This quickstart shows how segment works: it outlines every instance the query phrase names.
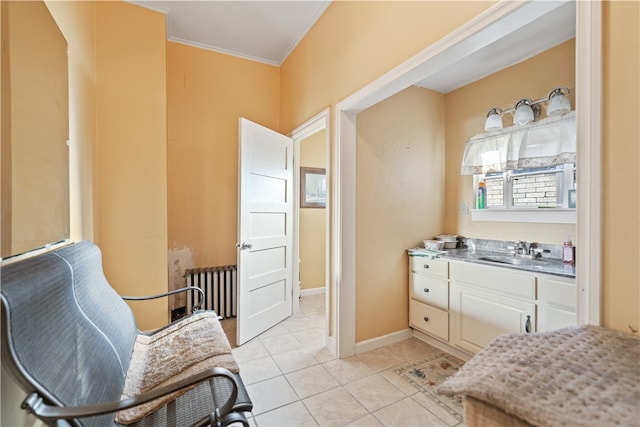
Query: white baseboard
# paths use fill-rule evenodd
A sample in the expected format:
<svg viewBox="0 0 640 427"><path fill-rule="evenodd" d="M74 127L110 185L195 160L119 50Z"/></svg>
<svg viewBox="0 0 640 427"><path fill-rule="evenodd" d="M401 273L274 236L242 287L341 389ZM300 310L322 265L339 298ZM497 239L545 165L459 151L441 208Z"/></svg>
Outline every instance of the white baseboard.
<svg viewBox="0 0 640 427"><path fill-rule="evenodd" d="M301 289L300 293L300 297L323 294L325 293L325 287L315 287L317 288Z"/></svg>
<svg viewBox="0 0 640 427"><path fill-rule="evenodd" d="M412 337L411 329L408 329L400 331L363 341L363 342L356 343L356 354L362 353L371 350L387 345L395 343L406 340Z"/></svg>
<svg viewBox="0 0 640 427"><path fill-rule="evenodd" d="M337 354L337 346L335 336L329 336L327 337L326 338L326 347L329 352L334 356L338 355Z"/></svg>

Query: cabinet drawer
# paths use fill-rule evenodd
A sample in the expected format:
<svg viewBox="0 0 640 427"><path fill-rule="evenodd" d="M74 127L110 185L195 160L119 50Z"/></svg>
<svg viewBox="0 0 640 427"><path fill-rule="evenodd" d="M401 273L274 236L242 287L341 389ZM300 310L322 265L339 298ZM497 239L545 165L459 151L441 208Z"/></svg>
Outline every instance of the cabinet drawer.
<svg viewBox="0 0 640 427"><path fill-rule="evenodd" d="M463 262L452 264L451 278L454 282L479 287L496 292L527 299L536 300L536 279L534 275L529 275L522 273L514 273L506 268L487 266Z"/></svg>
<svg viewBox="0 0 640 427"><path fill-rule="evenodd" d="M539 279L539 298L541 302L570 309L575 310L577 306L577 292L575 280L554 278L542 276Z"/></svg>
<svg viewBox="0 0 640 427"><path fill-rule="evenodd" d="M447 342L449 338L449 333L448 312L426 305L414 300L411 300L410 305L410 325L426 333L435 336Z"/></svg>
<svg viewBox="0 0 640 427"><path fill-rule="evenodd" d="M412 278L411 297L425 303L436 306L445 310L448 310L449 302L449 286L447 280L439 279L419 274L412 273Z"/></svg>
<svg viewBox="0 0 640 427"><path fill-rule="evenodd" d="M429 257L411 256L410 258L412 272L413 271L417 273L426 274L444 279L448 279L449 275L449 262L441 259L430 259Z"/></svg>

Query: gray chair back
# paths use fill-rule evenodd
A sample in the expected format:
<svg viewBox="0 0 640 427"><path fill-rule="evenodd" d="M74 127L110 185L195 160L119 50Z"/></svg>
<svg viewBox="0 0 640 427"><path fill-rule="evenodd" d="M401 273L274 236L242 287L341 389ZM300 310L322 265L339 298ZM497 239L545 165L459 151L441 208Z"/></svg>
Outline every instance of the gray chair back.
<svg viewBox="0 0 640 427"><path fill-rule="evenodd" d="M100 249L91 242L84 241L4 266L0 270L2 314L2 363L16 378L26 393L37 392L50 404L65 406L87 405L119 399L123 386L137 330L132 312L107 281L103 273ZM103 416L72 421L73 425L113 425L114 413Z"/></svg>

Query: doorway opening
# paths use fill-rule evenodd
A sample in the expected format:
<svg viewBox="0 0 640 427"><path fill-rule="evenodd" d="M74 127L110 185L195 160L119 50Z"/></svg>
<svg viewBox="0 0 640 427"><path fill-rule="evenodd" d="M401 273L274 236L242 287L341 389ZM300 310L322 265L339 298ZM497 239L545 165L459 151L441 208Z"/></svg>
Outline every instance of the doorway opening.
<svg viewBox="0 0 640 427"><path fill-rule="evenodd" d="M447 71L449 66L465 64L473 56L477 56L490 37L497 43L512 39L510 29L519 29L529 21L538 18L542 20L553 15L553 10L566 2L511 2L502 2L408 60L378 79L337 104L335 110L335 137L332 162L334 169L334 218L332 223L333 261L332 285L336 294L336 349L338 357L343 358L357 353L355 323L356 291L356 230L356 114L430 76ZM577 2L576 7L576 91L580 96L575 103L578 114L578 136L581 142L578 152L579 186L585 194L577 208L578 217L577 234L582 250L577 261L580 287L577 294L579 323L599 324L600 288L600 214L597 202L600 192L601 169L598 162L600 150L601 92L600 74L601 6L596 2ZM461 67L466 70L476 67Z"/></svg>
<svg viewBox="0 0 640 427"><path fill-rule="evenodd" d="M330 243L331 181L329 123L329 109L325 109L294 130L291 134L294 146L294 181L296 185L294 192L296 201L294 209L293 298L293 315L300 311L300 296L324 294L325 308L325 326L326 344L329 351L335 355L335 348L332 327L335 323L332 319L332 293L329 285L330 269Z"/></svg>

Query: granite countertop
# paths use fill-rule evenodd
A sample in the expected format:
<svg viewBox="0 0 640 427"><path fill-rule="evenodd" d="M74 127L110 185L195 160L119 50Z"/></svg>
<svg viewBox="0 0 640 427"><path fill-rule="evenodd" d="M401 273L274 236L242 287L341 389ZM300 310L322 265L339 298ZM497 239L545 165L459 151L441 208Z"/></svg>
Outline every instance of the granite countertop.
<svg viewBox="0 0 640 427"><path fill-rule="evenodd" d="M515 256L502 252L479 250L471 251L467 249L454 249L438 251L432 251L421 248L414 248L408 250L410 256L428 256L480 264L513 269L523 271L555 275L564 277L575 278L576 272L575 265L564 264L561 259L544 257L535 259L523 256Z"/></svg>

